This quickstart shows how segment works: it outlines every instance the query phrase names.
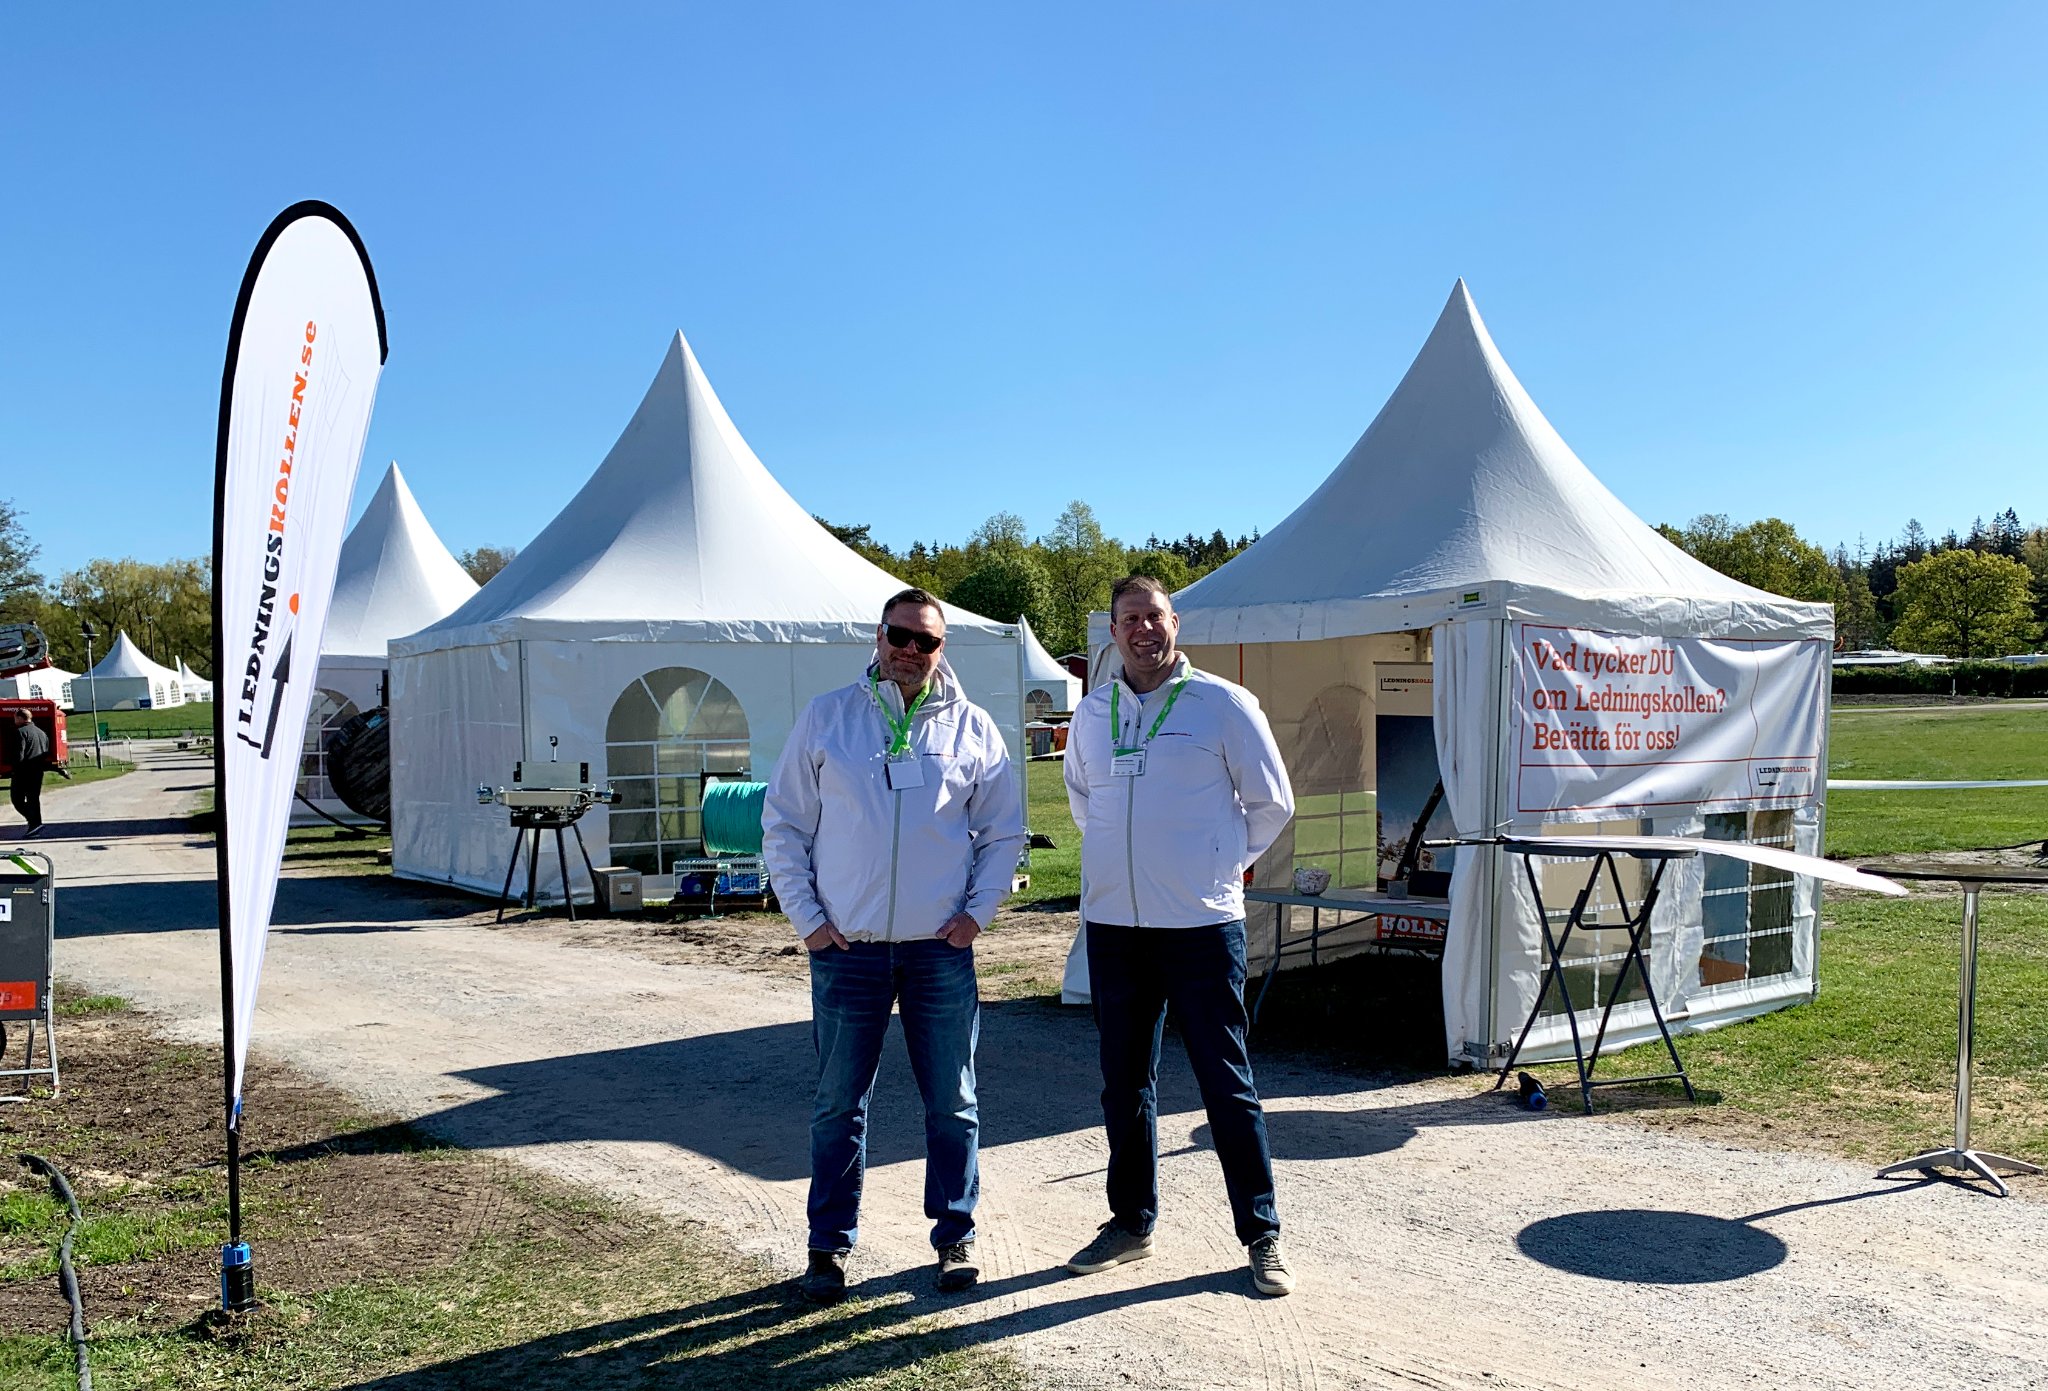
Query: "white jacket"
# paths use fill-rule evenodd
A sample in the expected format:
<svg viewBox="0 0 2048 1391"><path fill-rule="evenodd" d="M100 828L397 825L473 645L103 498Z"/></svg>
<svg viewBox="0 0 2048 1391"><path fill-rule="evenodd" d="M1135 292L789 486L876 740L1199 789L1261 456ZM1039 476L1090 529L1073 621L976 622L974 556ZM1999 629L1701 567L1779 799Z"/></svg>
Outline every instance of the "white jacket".
<svg viewBox="0 0 2048 1391"><path fill-rule="evenodd" d="M1082 915L1084 922L1180 929L1237 920L1244 917L1243 872L1271 845L1294 813L1293 792L1267 721L1255 697L1244 688L1192 668L1182 655L1172 676L1148 697L1147 711L1119 675L1091 690L1074 711L1065 757L1065 779L1074 819L1082 831ZM1133 748L1145 748L1144 772L1136 777L1112 773L1113 746ZM1176 680L1188 678L1155 738L1143 741ZM1112 688L1117 688L1122 731L1113 740L1110 721Z"/></svg>
<svg viewBox="0 0 2048 1391"><path fill-rule="evenodd" d="M773 890L800 938L830 923L853 941L905 941L932 938L949 918L964 910L985 928L1008 893L1025 838L1018 781L1000 733L990 715L965 699L943 661L913 721L909 746L922 770L923 786L892 790L884 777L891 730L876 696L899 721L904 707L899 687L884 679L872 690L867 679L813 699L799 717L768 784L763 811L763 857Z"/></svg>

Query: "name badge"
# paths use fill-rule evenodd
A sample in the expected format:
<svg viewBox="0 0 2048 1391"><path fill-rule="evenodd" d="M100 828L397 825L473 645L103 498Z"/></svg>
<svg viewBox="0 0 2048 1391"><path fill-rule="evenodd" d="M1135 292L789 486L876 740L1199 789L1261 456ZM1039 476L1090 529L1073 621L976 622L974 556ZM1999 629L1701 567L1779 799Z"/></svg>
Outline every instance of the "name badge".
<svg viewBox="0 0 2048 1391"><path fill-rule="evenodd" d="M1134 751L1115 753L1113 757L1111 771L1114 777L1130 777L1143 776L1145 769L1146 752L1143 748Z"/></svg>
<svg viewBox="0 0 2048 1391"><path fill-rule="evenodd" d="M885 763L885 777L887 785L891 790L900 791L922 787L925 783L921 760L915 755L900 759L891 759Z"/></svg>

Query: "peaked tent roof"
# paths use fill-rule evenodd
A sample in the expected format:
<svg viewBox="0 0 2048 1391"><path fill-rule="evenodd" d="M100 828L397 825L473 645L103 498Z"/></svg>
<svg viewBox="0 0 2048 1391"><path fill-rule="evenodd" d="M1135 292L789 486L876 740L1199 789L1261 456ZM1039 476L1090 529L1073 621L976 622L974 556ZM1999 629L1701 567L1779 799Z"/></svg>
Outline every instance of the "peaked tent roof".
<svg viewBox="0 0 2048 1391"><path fill-rule="evenodd" d="M679 331L632 419L590 479L535 540L461 608L393 649L409 653L519 638L633 637L645 640L778 640L871 634L883 604L903 584L831 536L781 487L741 437ZM1013 629L946 605L949 630L968 640L1014 641Z"/></svg>
<svg viewBox="0 0 2048 1391"><path fill-rule="evenodd" d="M365 511L343 542L338 558L337 577L322 645L322 655L385 658L387 641L424 629L452 612L478 592L478 586L439 539L393 461Z"/></svg>
<svg viewBox="0 0 2048 1391"><path fill-rule="evenodd" d="M209 688L213 685L211 681L201 677L191 669L186 661L180 656L177 665L176 672L182 686L188 689Z"/></svg>
<svg viewBox="0 0 2048 1391"><path fill-rule="evenodd" d="M1019 618L1018 625L1024 634L1025 656L1025 677L1027 682L1045 682L1078 680L1050 654L1037 638L1027 619Z"/></svg>
<svg viewBox="0 0 2048 1391"><path fill-rule="evenodd" d="M1591 620L1624 609L1660 630L1735 635L1828 636L1834 626L1830 606L1785 599L1731 580L1692 558L1641 521L1590 472L1545 418L1500 355L1460 279L1415 361L1363 436L1312 496L1248 550L1175 596L1185 644L1285 641L1385 632L1428 626L1476 603L1494 614Z"/></svg>
<svg viewBox="0 0 2048 1391"><path fill-rule="evenodd" d="M94 680L137 678L151 680L182 681L178 673L155 662L130 640L123 629L106 654L87 674Z"/></svg>

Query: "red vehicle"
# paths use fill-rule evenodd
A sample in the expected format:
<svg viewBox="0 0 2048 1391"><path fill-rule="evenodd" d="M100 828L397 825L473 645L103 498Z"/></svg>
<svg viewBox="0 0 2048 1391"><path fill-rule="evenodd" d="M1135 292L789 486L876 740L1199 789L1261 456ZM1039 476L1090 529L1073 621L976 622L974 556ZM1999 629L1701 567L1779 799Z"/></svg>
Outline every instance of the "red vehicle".
<svg viewBox="0 0 2048 1391"><path fill-rule="evenodd" d="M49 736L53 762L58 765L67 764L69 752L65 713L56 702L45 699L10 699L0 699L0 775L12 774L11 754L15 742L3 732L13 724L13 711L19 709L28 710L32 721Z"/></svg>

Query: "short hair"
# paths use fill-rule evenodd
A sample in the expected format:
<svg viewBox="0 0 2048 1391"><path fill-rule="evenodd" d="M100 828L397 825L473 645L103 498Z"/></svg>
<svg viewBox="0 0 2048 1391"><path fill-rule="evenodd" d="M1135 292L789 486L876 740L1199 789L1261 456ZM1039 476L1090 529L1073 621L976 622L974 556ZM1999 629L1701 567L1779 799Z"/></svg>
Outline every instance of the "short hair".
<svg viewBox="0 0 2048 1391"><path fill-rule="evenodd" d="M1171 595L1161 581L1149 575L1133 574L1116 581L1112 588L1110 611L1113 620L1121 598L1131 592L1147 592L1156 594L1170 611L1172 607Z"/></svg>
<svg viewBox="0 0 2048 1391"><path fill-rule="evenodd" d="M906 604L939 608L943 612L940 601L928 591L920 587L912 586L897 593L885 603L881 620L885 625L888 621L888 616L895 607Z"/></svg>

